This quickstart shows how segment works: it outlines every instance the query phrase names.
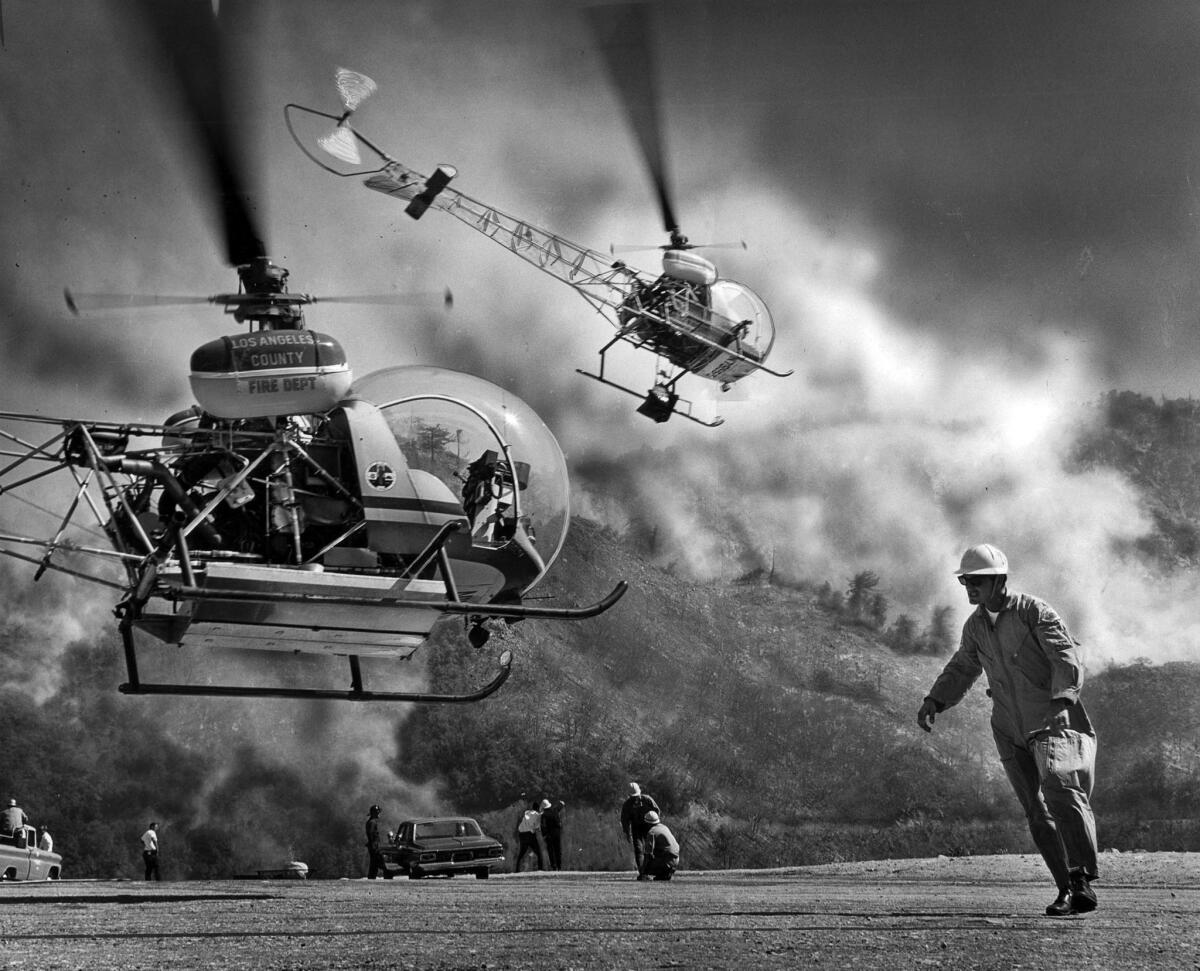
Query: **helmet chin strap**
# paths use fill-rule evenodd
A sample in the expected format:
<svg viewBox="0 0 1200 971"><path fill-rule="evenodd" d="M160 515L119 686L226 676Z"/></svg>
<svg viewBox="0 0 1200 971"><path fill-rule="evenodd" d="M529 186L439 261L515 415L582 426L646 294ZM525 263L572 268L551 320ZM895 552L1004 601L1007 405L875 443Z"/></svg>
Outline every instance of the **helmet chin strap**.
<svg viewBox="0 0 1200 971"><path fill-rule="evenodd" d="M1007 576L1003 574L993 575L991 590L984 599L984 608L995 613L1003 606L1007 596Z"/></svg>

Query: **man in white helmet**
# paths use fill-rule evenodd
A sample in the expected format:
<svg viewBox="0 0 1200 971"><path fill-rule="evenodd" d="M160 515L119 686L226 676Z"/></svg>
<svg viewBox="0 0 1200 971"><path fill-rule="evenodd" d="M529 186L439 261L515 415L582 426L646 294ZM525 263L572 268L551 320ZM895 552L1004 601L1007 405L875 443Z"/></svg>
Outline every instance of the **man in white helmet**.
<svg viewBox="0 0 1200 971"><path fill-rule="evenodd" d="M919 709L917 720L921 728L929 732L937 714L959 703L982 672L986 672L993 705L991 723L996 746L1007 775L1026 814L1033 839L1055 879L1059 895L1045 910L1052 917L1092 911L1098 904L1090 883L1097 878L1097 846L1094 818L1090 803L1097 738L1080 699L1083 672L1079 648L1055 611L1041 599L1007 591L1008 558L996 547L985 543L964 552L957 575L975 609L964 625L960 647L943 669Z"/></svg>

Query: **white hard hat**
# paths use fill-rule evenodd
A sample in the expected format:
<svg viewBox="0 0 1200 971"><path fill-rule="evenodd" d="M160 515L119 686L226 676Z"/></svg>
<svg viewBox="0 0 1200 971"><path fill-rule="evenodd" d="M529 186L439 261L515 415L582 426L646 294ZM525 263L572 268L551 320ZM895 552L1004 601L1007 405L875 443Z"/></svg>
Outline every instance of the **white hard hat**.
<svg viewBox="0 0 1200 971"><path fill-rule="evenodd" d="M660 820L659 814L652 810L646 813L643 820L647 823L654 824L658 823Z"/></svg>
<svg viewBox="0 0 1200 971"><path fill-rule="evenodd" d="M988 544L981 544L968 549L963 553L960 563L959 569L954 572L957 576L970 575L1006 575L1008 571L1008 562L1004 553L995 546Z"/></svg>

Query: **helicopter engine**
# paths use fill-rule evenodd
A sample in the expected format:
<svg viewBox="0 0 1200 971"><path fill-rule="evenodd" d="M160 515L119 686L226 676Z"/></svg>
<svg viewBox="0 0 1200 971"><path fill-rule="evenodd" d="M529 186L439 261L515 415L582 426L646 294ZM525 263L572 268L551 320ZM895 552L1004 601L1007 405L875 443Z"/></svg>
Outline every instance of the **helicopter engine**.
<svg viewBox="0 0 1200 971"><path fill-rule="evenodd" d="M260 418L291 414L314 414L327 412L346 396L352 381L352 374L341 345L333 337L308 330L289 329L285 330L264 330L236 336L223 336L203 345L192 353L190 380L192 390L203 411L222 419Z"/></svg>

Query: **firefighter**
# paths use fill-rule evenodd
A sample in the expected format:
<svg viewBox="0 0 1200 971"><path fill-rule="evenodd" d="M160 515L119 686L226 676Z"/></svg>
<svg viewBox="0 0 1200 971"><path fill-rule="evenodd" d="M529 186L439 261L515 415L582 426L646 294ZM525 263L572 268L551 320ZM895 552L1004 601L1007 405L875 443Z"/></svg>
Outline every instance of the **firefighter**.
<svg viewBox="0 0 1200 971"><path fill-rule="evenodd" d="M367 878L373 880L382 872L385 878L389 876L384 865L380 849L380 839L379 818L381 814L381 807L377 805L371 805L365 824L365 843L369 856L369 866Z"/></svg>
<svg viewBox="0 0 1200 971"><path fill-rule="evenodd" d="M1059 894L1045 910L1052 917L1095 910L1098 901L1090 883L1098 878L1095 820L1090 804L1097 738L1080 698L1083 674L1080 650L1055 610L1041 599L1007 590L1008 560L996 546L984 544L966 550L956 573L974 610L964 625L960 644L921 704L916 720L923 730L930 731L936 715L960 702L982 672L986 672L993 705L991 727L1001 763L1027 817L1030 832L1055 881Z"/></svg>

